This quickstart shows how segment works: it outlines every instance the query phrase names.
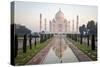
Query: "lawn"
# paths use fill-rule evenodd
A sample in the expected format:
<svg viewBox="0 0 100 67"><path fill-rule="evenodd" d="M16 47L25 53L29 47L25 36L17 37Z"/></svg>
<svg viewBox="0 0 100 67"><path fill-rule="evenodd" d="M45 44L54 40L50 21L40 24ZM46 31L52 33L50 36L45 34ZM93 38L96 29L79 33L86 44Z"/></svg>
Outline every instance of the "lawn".
<svg viewBox="0 0 100 67"><path fill-rule="evenodd" d="M80 43L75 41L71 39L69 39L74 45L75 43L75 46L83 52L89 57L93 60L96 61L97 59L97 47L96 50L91 50L91 47L85 44L80 44Z"/></svg>
<svg viewBox="0 0 100 67"><path fill-rule="evenodd" d="M41 43L39 42L38 41L36 46L35 47L33 43L31 51L28 45L27 50L27 52L25 53L23 53L23 49L18 49L18 54L16 58L15 59L15 64L18 65L24 65L25 64L33 57L42 49L53 39L51 38L49 39L45 42Z"/></svg>

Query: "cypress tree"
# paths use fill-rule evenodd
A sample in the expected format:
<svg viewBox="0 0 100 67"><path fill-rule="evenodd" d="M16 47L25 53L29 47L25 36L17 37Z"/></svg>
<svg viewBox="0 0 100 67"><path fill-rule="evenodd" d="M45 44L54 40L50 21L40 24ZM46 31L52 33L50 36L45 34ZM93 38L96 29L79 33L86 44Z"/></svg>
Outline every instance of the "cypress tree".
<svg viewBox="0 0 100 67"><path fill-rule="evenodd" d="M82 33L80 36L80 44L82 44L83 38Z"/></svg>
<svg viewBox="0 0 100 67"><path fill-rule="evenodd" d="M18 37L19 36L15 35L15 57L17 57L18 51Z"/></svg>
<svg viewBox="0 0 100 67"><path fill-rule="evenodd" d="M95 36L93 35L92 34L91 45L92 50L95 50Z"/></svg>
<svg viewBox="0 0 100 67"><path fill-rule="evenodd" d="M87 44L89 47L89 35L87 35Z"/></svg>
<svg viewBox="0 0 100 67"><path fill-rule="evenodd" d="M24 35L23 46L23 53L26 53L26 49L27 43L27 34Z"/></svg>
<svg viewBox="0 0 100 67"><path fill-rule="evenodd" d="M35 38L35 42L34 43L36 48L36 36Z"/></svg>
<svg viewBox="0 0 100 67"><path fill-rule="evenodd" d="M40 43L44 42L43 41L43 36L44 35L40 34Z"/></svg>
<svg viewBox="0 0 100 67"><path fill-rule="evenodd" d="M32 49L32 44L31 39L32 41L32 35L30 33L29 39L30 49Z"/></svg>

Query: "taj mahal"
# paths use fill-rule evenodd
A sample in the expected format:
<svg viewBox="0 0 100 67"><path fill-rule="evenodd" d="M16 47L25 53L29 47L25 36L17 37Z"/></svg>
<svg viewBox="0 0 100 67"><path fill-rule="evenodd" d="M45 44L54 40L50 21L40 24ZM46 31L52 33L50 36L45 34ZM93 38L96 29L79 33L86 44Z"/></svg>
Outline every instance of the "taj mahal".
<svg viewBox="0 0 100 67"><path fill-rule="evenodd" d="M56 13L54 18L53 19L49 21L49 33L58 34L65 34L70 33L70 21L69 21L65 18L64 14L61 10L60 8L57 13ZM41 31L42 27L42 14L40 14L40 32L42 32L42 29ZM44 31L46 32L47 31L46 27L47 29L47 19L45 17L45 23L44 27L45 27ZM74 23L74 19L72 23L73 27L72 25L72 29L74 32L74 26L75 28ZM77 18L77 22L76 20L77 24L76 29L78 30L78 15ZM79 31L77 31L77 32L78 32Z"/></svg>
<svg viewBox="0 0 100 67"><path fill-rule="evenodd" d="M51 24L52 28L51 26L51 32L60 34L68 32L67 31L67 21L64 16L64 13L60 10L55 14L55 18L52 20Z"/></svg>

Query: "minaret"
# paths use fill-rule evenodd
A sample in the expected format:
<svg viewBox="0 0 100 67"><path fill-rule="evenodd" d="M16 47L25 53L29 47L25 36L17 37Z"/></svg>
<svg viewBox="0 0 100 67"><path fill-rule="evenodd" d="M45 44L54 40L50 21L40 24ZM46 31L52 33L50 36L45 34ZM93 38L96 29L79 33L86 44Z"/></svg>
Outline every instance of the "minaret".
<svg viewBox="0 0 100 67"><path fill-rule="evenodd" d="M40 32L42 32L42 14L40 12Z"/></svg>
<svg viewBox="0 0 100 67"><path fill-rule="evenodd" d="M79 16L77 14L77 20L76 23L77 21L76 29L77 34L78 32L78 28L79 20Z"/></svg>
<svg viewBox="0 0 100 67"><path fill-rule="evenodd" d="M74 20L72 20L73 25L72 26L72 32L74 32Z"/></svg>
<svg viewBox="0 0 100 67"><path fill-rule="evenodd" d="M53 22L53 33L55 33L55 24Z"/></svg>
<svg viewBox="0 0 100 67"><path fill-rule="evenodd" d="M69 28L69 34L70 32L70 21L68 22L69 26L68 25Z"/></svg>
<svg viewBox="0 0 100 67"><path fill-rule="evenodd" d="M67 34L67 23L65 23L65 31Z"/></svg>
<svg viewBox="0 0 100 67"><path fill-rule="evenodd" d="M46 18L44 19L45 23L45 33L47 31L46 27L47 19Z"/></svg>
<svg viewBox="0 0 100 67"><path fill-rule="evenodd" d="M67 34L67 23L68 23L66 19L64 20L65 26L65 31Z"/></svg>
<svg viewBox="0 0 100 67"><path fill-rule="evenodd" d="M49 21L49 30L51 33L51 25L52 27L51 21Z"/></svg>

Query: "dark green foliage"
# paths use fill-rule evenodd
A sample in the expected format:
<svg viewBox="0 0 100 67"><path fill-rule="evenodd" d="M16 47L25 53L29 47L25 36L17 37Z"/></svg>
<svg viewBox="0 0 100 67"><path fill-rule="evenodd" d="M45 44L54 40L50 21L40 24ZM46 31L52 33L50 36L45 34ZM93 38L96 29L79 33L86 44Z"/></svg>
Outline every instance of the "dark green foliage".
<svg viewBox="0 0 100 67"><path fill-rule="evenodd" d="M29 40L30 49L32 49L32 44L31 39L32 41L32 35L30 33Z"/></svg>
<svg viewBox="0 0 100 67"><path fill-rule="evenodd" d="M23 53L26 53L27 41L27 34L24 35L23 46Z"/></svg>
<svg viewBox="0 0 100 67"><path fill-rule="evenodd" d="M89 35L87 35L87 44L89 47Z"/></svg>
<svg viewBox="0 0 100 67"><path fill-rule="evenodd" d="M78 34L76 34L76 41L78 41Z"/></svg>
<svg viewBox="0 0 100 67"><path fill-rule="evenodd" d="M35 48L37 43L36 40L36 36L35 38L35 43L34 41Z"/></svg>
<svg viewBox="0 0 100 67"><path fill-rule="evenodd" d="M87 37L87 46L91 46L91 50L95 50L96 48L95 47L95 43L96 39L95 41L96 35L91 35L83 36L82 34L78 35L80 34L67 34L67 37L72 39L72 40L76 41L76 35L77 37L77 42L81 42L80 43L80 44L84 44L83 41L84 36L86 39ZM91 36L91 45L89 45L90 43L89 42ZM80 37L79 38L79 36L80 36ZM79 40L80 38L80 41Z"/></svg>
<svg viewBox="0 0 100 67"><path fill-rule="evenodd" d="M27 64L28 60L29 62L31 58L36 56L38 53L39 52L46 47L48 43L50 43L52 39L48 39L46 42L40 43L38 40L37 43L36 47L32 46L32 47L31 51L29 47L25 47L27 48L27 52L25 53L23 53L23 49L21 48L19 51L18 55L15 60L16 63L14 64L19 65L23 65ZM34 45L33 43L32 45Z"/></svg>
<svg viewBox="0 0 100 67"><path fill-rule="evenodd" d="M36 41L38 37L39 39L39 34L36 32L35 31L33 36L35 40L34 44L36 47L37 42Z"/></svg>
<svg viewBox="0 0 100 67"><path fill-rule="evenodd" d="M97 23L96 23L92 20L88 22L88 24L85 26L84 24L82 26L79 27L79 32L80 32L80 34L67 34L67 37L71 38L72 40L80 42L80 44L84 44L85 43L86 44L85 42L83 43L83 38L86 38L87 40L86 42L87 42L87 46L90 46L91 47L91 50L95 50L96 48L95 48L95 41L97 41ZM91 46L89 42L89 40L91 40ZM86 26L88 26L86 27ZM91 38L91 39L90 39ZM96 39L95 38L96 38Z"/></svg>
<svg viewBox="0 0 100 67"><path fill-rule="evenodd" d="M23 36L25 34L30 34L31 32L32 31L25 26L18 24L14 24L15 26L15 34L17 34L19 36Z"/></svg>
<svg viewBox="0 0 100 67"><path fill-rule="evenodd" d="M53 38L53 34L41 34L40 37L40 43L44 42L51 38L52 36Z"/></svg>
<svg viewBox="0 0 100 67"><path fill-rule="evenodd" d="M84 43L83 42L83 36L84 35L80 34L80 44Z"/></svg>
<svg viewBox="0 0 100 67"><path fill-rule="evenodd" d="M91 49L94 50L95 50L95 39L94 35L92 35L91 44Z"/></svg>
<svg viewBox="0 0 100 67"><path fill-rule="evenodd" d="M79 27L79 30L80 34L85 34L83 33L87 31L85 25L83 23L83 25Z"/></svg>
<svg viewBox="0 0 100 67"><path fill-rule="evenodd" d="M88 21L87 28L89 30L88 34L89 33L90 35L95 34L96 36L97 32L97 24L94 24L96 23L92 20L90 21Z"/></svg>
<svg viewBox="0 0 100 67"><path fill-rule="evenodd" d="M81 40L80 39L79 34L77 34L77 41Z"/></svg>
<svg viewBox="0 0 100 67"><path fill-rule="evenodd" d="M43 41L43 34L40 34L40 43L44 42Z"/></svg>
<svg viewBox="0 0 100 67"><path fill-rule="evenodd" d="M18 51L18 37L19 36L15 35L15 57L17 57Z"/></svg>

